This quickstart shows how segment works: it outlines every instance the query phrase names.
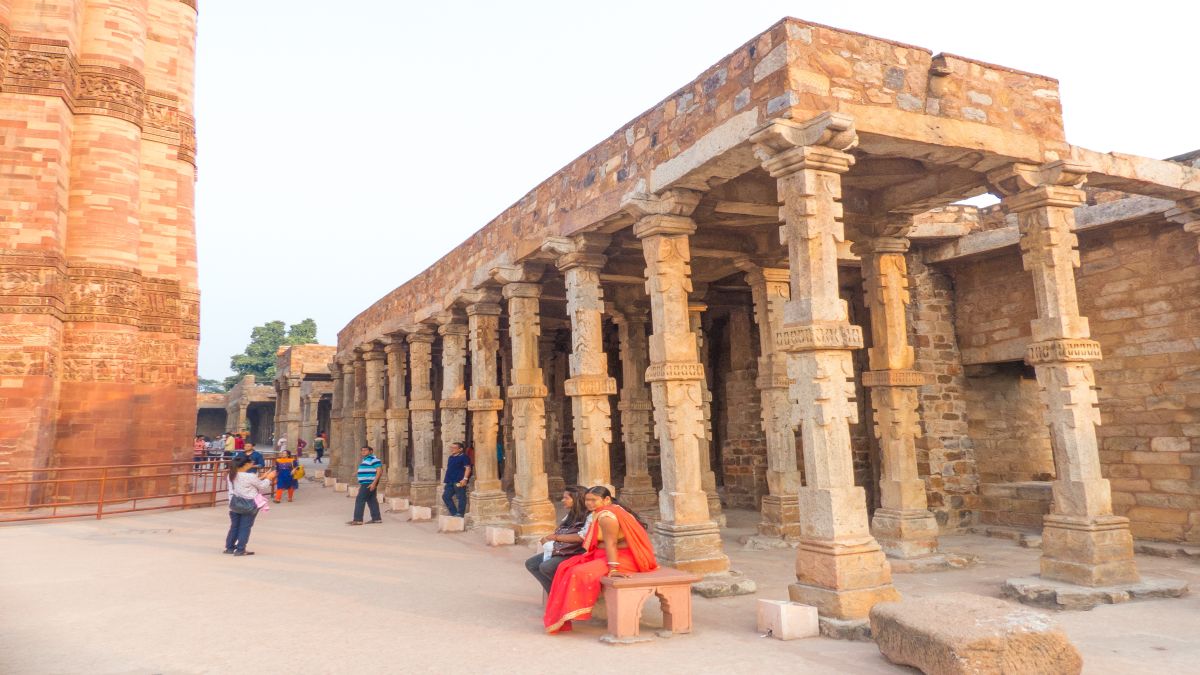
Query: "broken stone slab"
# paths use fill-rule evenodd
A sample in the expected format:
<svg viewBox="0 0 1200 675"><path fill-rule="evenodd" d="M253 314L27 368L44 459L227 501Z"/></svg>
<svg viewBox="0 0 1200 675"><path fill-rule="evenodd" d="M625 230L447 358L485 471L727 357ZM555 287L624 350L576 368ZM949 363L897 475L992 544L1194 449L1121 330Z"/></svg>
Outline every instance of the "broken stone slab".
<svg viewBox="0 0 1200 675"><path fill-rule="evenodd" d="M333 486L335 492L342 493L346 493L348 490L348 485L344 483L337 482L335 478Z"/></svg>
<svg viewBox="0 0 1200 675"><path fill-rule="evenodd" d="M1179 557L1200 560L1200 547L1180 544L1144 541L1135 541L1135 552L1139 554L1167 558L1174 558Z"/></svg>
<svg viewBox="0 0 1200 675"><path fill-rule="evenodd" d="M432 520L432 509L428 507L412 506L408 511L408 521L428 521Z"/></svg>
<svg viewBox="0 0 1200 675"><path fill-rule="evenodd" d="M443 515L439 515L437 520L438 524L438 532L443 533L456 533L465 531L465 519L461 517Z"/></svg>
<svg viewBox="0 0 1200 675"><path fill-rule="evenodd" d="M731 570L724 573L705 575L702 580L692 585L692 592L706 598L728 597L751 594L757 591L756 583L740 572Z"/></svg>
<svg viewBox="0 0 1200 675"><path fill-rule="evenodd" d="M1142 578L1138 583L1098 587L1081 586L1032 576L1007 580L1002 587L1002 594L1025 604L1059 610L1089 610L1101 604L1114 604L1136 600L1160 598L1180 598L1189 592L1188 584L1182 580Z"/></svg>
<svg viewBox="0 0 1200 675"><path fill-rule="evenodd" d="M499 527L489 526L484 528L484 535L485 541L488 546L500 546L513 545L517 542L514 529Z"/></svg>
<svg viewBox="0 0 1200 675"><path fill-rule="evenodd" d="M757 604L757 628L760 633L781 640L790 640L818 636L820 632L818 609L814 606L788 601L760 599Z"/></svg>
<svg viewBox="0 0 1200 675"><path fill-rule="evenodd" d="M868 642L872 640L871 627L870 622L866 619L838 619L830 617L819 617L820 635L833 639L851 641L863 641Z"/></svg>
<svg viewBox="0 0 1200 675"><path fill-rule="evenodd" d="M945 552L908 559L888 558L893 573L922 573L961 569L975 565L979 559L974 555Z"/></svg>
<svg viewBox="0 0 1200 675"><path fill-rule="evenodd" d="M388 511L395 512L406 511L409 507L409 500L406 498L392 497L385 500Z"/></svg>
<svg viewBox="0 0 1200 675"><path fill-rule="evenodd" d="M884 657L896 664L914 666L929 675L1025 673L1056 674L1079 674L1082 669L1082 657L1063 631L1044 613L1016 606L1002 600L962 592L876 604L869 613L871 634Z"/></svg>

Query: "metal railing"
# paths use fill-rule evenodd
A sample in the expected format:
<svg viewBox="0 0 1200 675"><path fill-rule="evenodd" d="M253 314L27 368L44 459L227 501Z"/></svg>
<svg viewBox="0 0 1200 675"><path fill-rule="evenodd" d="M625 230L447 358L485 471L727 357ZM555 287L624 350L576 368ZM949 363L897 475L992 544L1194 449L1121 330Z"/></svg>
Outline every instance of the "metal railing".
<svg viewBox="0 0 1200 675"><path fill-rule="evenodd" d="M112 515L159 510L217 506L226 502L228 460L223 457L198 456L189 461L142 464L0 470L0 523L6 523L86 517L100 518Z"/></svg>

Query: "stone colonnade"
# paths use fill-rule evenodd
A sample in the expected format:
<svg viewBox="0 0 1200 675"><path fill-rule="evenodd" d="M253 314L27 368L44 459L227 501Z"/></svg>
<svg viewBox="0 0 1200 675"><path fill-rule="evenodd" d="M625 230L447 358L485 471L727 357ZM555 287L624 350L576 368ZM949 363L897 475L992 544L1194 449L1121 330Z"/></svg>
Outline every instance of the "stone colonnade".
<svg viewBox="0 0 1200 675"><path fill-rule="evenodd" d="M509 523L525 541L553 528L550 485L563 485L556 433L564 421L552 405L558 380L569 399L579 484L612 486L610 449L613 439L612 399L617 396L625 469L619 497L654 520L652 534L663 563L714 576L730 571L719 534L720 504L708 446L712 443L711 376L705 369L699 302L691 278L691 241L701 192L675 188L658 195L630 195L622 205L645 260L645 294L605 301L601 276L613 236L596 232L549 238L529 262L492 269L485 285L465 292L433 323L415 325L386 341L388 387L381 386L378 347L364 344L330 367L334 375L333 446L340 451L377 436L386 437L390 474L418 504L433 505L437 498L436 440L474 439L477 473L469 511L471 523ZM849 117L828 113L807 122L773 120L750 136L761 165L776 182L781 242L787 246L787 263L746 257L733 261L751 290L759 339L757 381L767 463L759 536L798 547L792 599L817 606L826 619L861 621L876 602L897 598L887 558L919 558L938 552L938 531L917 466L916 439L922 434L917 391L929 378L916 370L907 317L909 298L906 259L912 215L881 212L859 225L853 250L860 255L872 343L860 384L868 391L880 456L879 506L869 523L866 494L855 482L849 427L858 421L852 353L865 343L839 292L838 250L844 243L841 176L852 168L857 137ZM1098 419L1091 362L1101 357L1076 301L1073 268L1078 265L1071 209L1082 202L1082 171L1062 162L1042 167L1009 166L987 176L1019 221L1024 265L1034 278L1038 312L1027 360L1035 366L1052 434L1056 470L1054 512L1046 517L1042 576L1092 586L1136 580L1128 522L1113 515L1107 482L1100 475L1095 429ZM541 332L544 264L549 261L561 272L570 327L569 378L555 378L554 340ZM515 478L512 502L501 488L495 453L499 413L507 403L511 417ZM611 377L601 326L606 313L618 327L621 386ZM661 488L656 495L648 461L652 431L661 453ZM510 373L499 373L501 315L507 316ZM441 397L435 401L431 386L434 342L441 342ZM1185 204L1175 211L1189 226L1196 221ZM342 475L349 475L355 453L343 453ZM412 472L403 460L411 446Z"/></svg>

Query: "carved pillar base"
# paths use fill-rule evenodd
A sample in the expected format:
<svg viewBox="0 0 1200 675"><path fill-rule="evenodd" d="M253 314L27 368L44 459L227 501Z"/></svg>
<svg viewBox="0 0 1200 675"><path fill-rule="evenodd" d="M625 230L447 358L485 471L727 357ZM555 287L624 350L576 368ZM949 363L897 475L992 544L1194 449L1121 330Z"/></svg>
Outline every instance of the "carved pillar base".
<svg viewBox="0 0 1200 675"><path fill-rule="evenodd" d="M639 515L649 518L651 513L657 513L658 505L658 494L654 489L650 476L630 476L626 475L624 485L620 491L619 498L621 503L638 512Z"/></svg>
<svg viewBox="0 0 1200 675"><path fill-rule="evenodd" d="M442 487L441 483L434 481L413 481L409 487L409 496L411 504L418 506L429 507L434 507L441 503L440 494Z"/></svg>
<svg viewBox="0 0 1200 675"><path fill-rule="evenodd" d="M939 527L934 516L928 509L912 510L896 510L880 508L873 513L871 524L871 532L881 547L889 557L903 559L916 558L931 555L937 552Z"/></svg>
<svg viewBox="0 0 1200 675"><path fill-rule="evenodd" d="M557 517L554 505L548 499L532 500L525 500L517 497L512 500L511 517L516 534L519 543L537 542L541 537L554 531L556 524Z"/></svg>
<svg viewBox="0 0 1200 675"><path fill-rule="evenodd" d="M498 489L491 490L471 492L469 496L469 510L466 518L468 527L474 528L487 526L514 527L509 500L506 494ZM500 481L489 481L498 484Z"/></svg>
<svg viewBox="0 0 1200 675"><path fill-rule="evenodd" d="M697 574L722 574L728 572L730 565L728 557L724 554L719 529L714 522L683 525L660 521L654 525L651 534L659 564L676 568Z"/></svg>
<svg viewBox="0 0 1200 675"><path fill-rule="evenodd" d="M789 585L789 597L793 601L818 607L820 617L842 620L862 620L867 618L871 607L880 602L898 601L901 597L892 585L890 567L883 552L875 541L868 537L855 541L838 542L826 541L803 541L798 549L796 565L797 583Z"/></svg>
<svg viewBox="0 0 1200 675"><path fill-rule="evenodd" d="M1132 538L1127 517L1101 516L1089 519L1054 515L1045 515L1042 539L1041 577L1091 587L1135 583L1140 579L1134 560Z"/></svg>
<svg viewBox="0 0 1200 675"><path fill-rule="evenodd" d="M762 519L758 526L758 534L765 537L777 538L790 543L798 543L800 536L800 515L799 498L795 495L767 495L762 498L761 509Z"/></svg>

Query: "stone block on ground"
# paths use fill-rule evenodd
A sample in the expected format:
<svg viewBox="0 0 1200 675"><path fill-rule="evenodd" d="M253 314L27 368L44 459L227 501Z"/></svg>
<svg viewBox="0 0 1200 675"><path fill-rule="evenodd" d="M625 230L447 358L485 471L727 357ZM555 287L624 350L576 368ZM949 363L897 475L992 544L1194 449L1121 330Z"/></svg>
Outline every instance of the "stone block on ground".
<svg viewBox="0 0 1200 675"><path fill-rule="evenodd" d="M465 519L461 517L443 515L439 515L437 519L438 525L438 532L446 533L461 532L465 532ZM412 519L417 520L417 518Z"/></svg>
<svg viewBox="0 0 1200 675"><path fill-rule="evenodd" d="M429 521L433 519L432 509L429 507L411 506L407 513L409 521Z"/></svg>
<svg viewBox="0 0 1200 675"><path fill-rule="evenodd" d="M789 601L760 599L757 604L757 628L759 632L781 640L788 640L819 636L820 630L817 607Z"/></svg>
<svg viewBox="0 0 1200 675"><path fill-rule="evenodd" d="M1082 658L1076 648L1046 614L1017 606L1002 600L965 593L949 593L927 598L920 598L877 604L870 612L871 633L882 654L892 663L914 666L929 675L960 674L1040 673L1045 674L1076 674L1082 671Z"/></svg>
<svg viewBox="0 0 1200 675"><path fill-rule="evenodd" d="M335 492L344 493L348 491L348 485L344 483L339 482L335 481L333 485Z"/></svg>
<svg viewBox="0 0 1200 675"><path fill-rule="evenodd" d="M702 580L692 585L692 592L706 598L727 597L752 594L757 591L756 582L744 576L741 572L730 570L729 572L705 575Z"/></svg>
<svg viewBox="0 0 1200 675"><path fill-rule="evenodd" d="M1011 578L1002 585L1002 595L1013 598L1025 604L1059 610L1089 610L1101 604L1116 604L1133 600L1179 598L1187 594L1189 589L1187 582L1173 579L1158 579L1142 578L1138 583L1096 587L1082 586L1035 577Z"/></svg>
<svg viewBox="0 0 1200 675"><path fill-rule="evenodd" d="M337 482L336 479L337 478L326 476L323 480L324 487L335 487L335 491Z"/></svg>
<svg viewBox="0 0 1200 675"><path fill-rule="evenodd" d="M489 546L497 546L514 545L516 541L514 530L509 528L497 527L488 526L484 530L485 543Z"/></svg>
<svg viewBox="0 0 1200 675"><path fill-rule="evenodd" d="M406 498L392 497L385 500L388 511L397 512L404 511L409 508L409 500Z"/></svg>

